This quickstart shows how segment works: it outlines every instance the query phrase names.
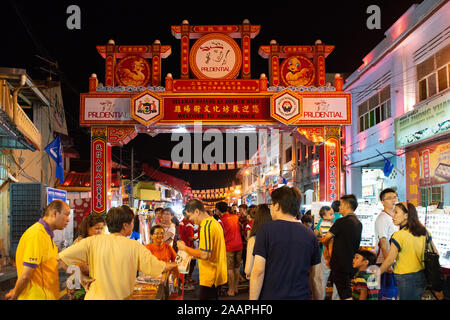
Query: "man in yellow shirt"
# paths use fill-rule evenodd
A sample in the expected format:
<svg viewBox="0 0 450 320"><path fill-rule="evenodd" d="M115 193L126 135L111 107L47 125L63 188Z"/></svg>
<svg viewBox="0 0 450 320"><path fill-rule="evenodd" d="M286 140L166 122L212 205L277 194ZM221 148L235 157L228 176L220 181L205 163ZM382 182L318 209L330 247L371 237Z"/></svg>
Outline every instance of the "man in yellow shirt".
<svg viewBox="0 0 450 320"><path fill-rule="evenodd" d="M225 284L227 281L227 262L225 242L223 230L219 222L207 213L202 202L196 199L188 201L185 207L186 215L190 221L200 226L199 233L199 248L195 249L187 246L182 241L178 241L178 249L185 251L190 255L199 260L199 300L218 299L218 286Z"/></svg>
<svg viewBox="0 0 450 320"><path fill-rule="evenodd" d="M177 269L177 263L166 263L157 259L151 252L138 242L128 238L133 233L134 219L134 215L132 211L126 211L119 207L109 209L106 218L106 222L110 234L95 235L84 239L59 253L59 259L64 269L69 265L84 263L89 265L89 277L93 280L86 292L85 300L121 300L132 294L136 279L137 270L157 278L161 273L172 270Z"/></svg>
<svg viewBox="0 0 450 320"><path fill-rule="evenodd" d="M15 286L10 292L5 295L5 299L10 300L55 300L59 299L59 283L58 264L57 259L58 249L53 241L53 230L63 230L69 222L70 208L66 203L60 200L55 200L50 203L45 210L43 219L42 218L25 231L20 240L16 252L17 280Z"/></svg>

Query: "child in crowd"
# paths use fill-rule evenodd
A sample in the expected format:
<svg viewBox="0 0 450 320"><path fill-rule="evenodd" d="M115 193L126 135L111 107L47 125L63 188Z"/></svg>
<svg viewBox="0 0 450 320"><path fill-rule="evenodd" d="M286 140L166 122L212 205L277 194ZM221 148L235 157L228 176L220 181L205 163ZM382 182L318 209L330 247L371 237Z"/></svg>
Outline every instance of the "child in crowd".
<svg viewBox="0 0 450 320"><path fill-rule="evenodd" d="M311 215L303 215L301 218L301 222L306 226L309 228L312 228L313 224L313 219Z"/></svg>
<svg viewBox="0 0 450 320"><path fill-rule="evenodd" d="M378 295L379 289L378 289L370 283L369 277L373 275L372 273L368 273L367 270L368 267L376 264L376 255L372 252L368 250L359 250L355 255L353 261L353 267L358 270L354 277L352 281L352 290L353 300L378 300Z"/></svg>
<svg viewBox="0 0 450 320"><path fill-rule="evenodd" d="M320 240L326 234L337 219L335 215L334 211L331 207L327 206L322 206L319 212L320 218L317 225L314 229L314 233L318 238ZM322 243L320 243L321 253L321 267L322 283L323 293L322 300L325 300L326 296L326 290L330 273L329 260L331 256L331 248L327 248L326 254L323 253L325 248ZM333 285L332 300L338 300L338 294L335 285ZM338 218L342 217L340 214Z"/></svg>
<svg viewBox="0 0 450 320"><path fill-rule="evenodd" d="M319 238L325 235L329 230L335 221L334 211L328 206L322 206L319 212L320 220L319 220L317 225L314 230L314 232Z"/></svg>

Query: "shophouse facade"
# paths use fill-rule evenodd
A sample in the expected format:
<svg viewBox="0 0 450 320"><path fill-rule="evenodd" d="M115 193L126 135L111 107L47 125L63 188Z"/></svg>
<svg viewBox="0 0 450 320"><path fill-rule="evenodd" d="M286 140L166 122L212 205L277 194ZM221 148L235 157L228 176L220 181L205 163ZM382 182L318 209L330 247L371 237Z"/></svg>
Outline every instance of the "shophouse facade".
<svg viewBox="0 0 450 320"><path fill-rule="evenodd" d="M449 17L450 13L450 3L446 1L432 1L426 0L421 3L412 5L385 33L385 38L371 51L364 57L362 65L345 80L344 91L352 93L352 105L353 121L351 126L347 126L344 154L344 162L346 173L346 192L354 194L364 202L373 203L378 201L379 192L386 187L395 187L402 201L411 196L407 179L408 174L406 145L399 145L396 140L401 132L394 126L397 120L429 103L439 105L448 100L449 76L448 72L450 33ZM394 167L391 173L385 171L385 160L389 161ZM442 140L444 132L440 132L439 136ZM423 139L421 144L431 140ZM446 192L442 188L441 195Z"/></svg>
<svg viewBox="0 0 450 320"><path fill-rule="evenodd" d="M3 245L8 255L14 256L15 248L22 233L41 216L46 197L46 187L55 187L59 184L55 175L56 169L56 164L43 149L59 135L67 138L67 128L61 91L60 83L53 81L42 82L33 80L24 69L6 68L0 68L0 75L1 91L0 95L1 125L0 153L1 158L0 203L0 237L3 241ZM24 189L32 186L36 190L29 192ZM14 207L15 204L28 206L25 208ZM11 193L13 184L17 192ZM29 198L17 198L21 195Z"/></svg>

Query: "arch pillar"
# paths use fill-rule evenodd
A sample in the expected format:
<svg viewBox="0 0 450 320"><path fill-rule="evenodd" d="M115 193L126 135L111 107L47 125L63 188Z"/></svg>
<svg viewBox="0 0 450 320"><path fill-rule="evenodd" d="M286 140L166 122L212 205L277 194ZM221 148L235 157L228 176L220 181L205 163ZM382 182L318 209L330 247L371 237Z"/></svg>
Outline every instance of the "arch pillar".
<svg viewBox="0 0 450 320"><path fill-rule="evenodd" d="M108 127L91 127L91 186L91 212L105 215L111 206L110 194L111 188L111 145L108 141Z"/></svg>
<svg viewBox="0 0 450 320"><path fill-rule="evenodd" d="M341 150L340 127L324 127L324 142L320 147L320 160L319 164L320 168L319 180L320 190L319 195L320 201L324 201L331 202L339 199L341 194Z"/></svg>

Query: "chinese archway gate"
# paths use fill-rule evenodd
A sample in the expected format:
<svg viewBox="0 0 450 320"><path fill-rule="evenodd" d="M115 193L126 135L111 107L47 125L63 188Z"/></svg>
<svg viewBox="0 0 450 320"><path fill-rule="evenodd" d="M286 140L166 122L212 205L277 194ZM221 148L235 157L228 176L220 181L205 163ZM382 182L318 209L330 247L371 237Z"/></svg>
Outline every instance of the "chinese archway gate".
<svg viewBox="0 0 450 320"><path fill-rule="evenodd" d="M170 133L174 129L182 127L192 131L195 122L200 121L203 128L225 128L238 130L244 128L276 128L285 132L295 132L314 142L320 149L320 201L331 201L339 198L341 192L341 174L342 152L341 147L342 125L351 125L351 95L342 91L343 79L337 74L334 87L325 86L325 60L335 47L317 42L313 45L280 45L273 41L259 48L258 55L268 60L269 78L264 73L254 80L251 76L251 40L259 34L260 27L245 20L241 25L190 26L186 20L180 25L171 26L172 35L180 40L181 64L180 78L173 78L172 74L168 73L163 87L161 81L162 60L170 56L172 48L157 41L150 45L117 45L112 41L105 45L97 46L97 51L105 60L105 85L100 85L94 73L89 80L89 92L80 95L80 124L91 128L91 211L103 214L110 208L108 193L111 183L111 147L126 144L139 133Z"/></svg>

